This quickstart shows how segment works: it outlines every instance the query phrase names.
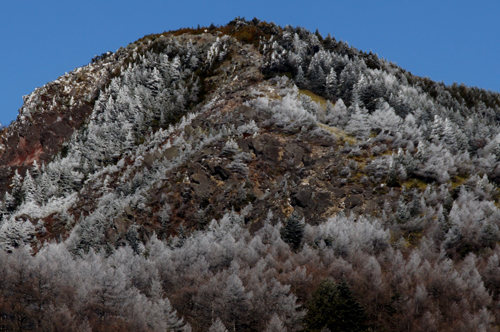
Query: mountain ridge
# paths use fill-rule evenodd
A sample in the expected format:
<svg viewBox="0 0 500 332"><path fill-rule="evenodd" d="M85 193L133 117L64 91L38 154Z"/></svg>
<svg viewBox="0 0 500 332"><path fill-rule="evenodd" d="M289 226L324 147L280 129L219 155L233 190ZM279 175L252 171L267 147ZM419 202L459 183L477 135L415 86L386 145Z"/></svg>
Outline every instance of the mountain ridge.
<svg viewBox="0 0 500 332"><path fill-rule="evenodd" d="M390 331L471 330L496 331L498 323L500 215L499 202L500 160L499 94L460 85L447 86L414 76L389 62L303 28L279 27L272 23L236 19L225 26L178 30L147 36L113 53L106 53L28 95L16 121L0 133L0 260L6 268L6 282L0 285L1 328L23 330L183 330L308 331L339 330L338 321L351 321L341 329ZM68 289L68 296L36 287L36 282ZM330 308L317 305L329 293ZM34 279L24 279L19 270L31 271ZM339 315L337 323L323 319ZM42 313L53 312L59 322ZM65 276L58 279L49 276L57 272Z"/></svg>

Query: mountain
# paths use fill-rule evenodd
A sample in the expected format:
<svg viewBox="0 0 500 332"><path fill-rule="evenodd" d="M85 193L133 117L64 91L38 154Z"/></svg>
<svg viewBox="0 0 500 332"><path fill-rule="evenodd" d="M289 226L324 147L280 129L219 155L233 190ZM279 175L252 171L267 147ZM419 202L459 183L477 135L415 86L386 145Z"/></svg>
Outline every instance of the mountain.
<svg viewBox="0 0 500 332"><path fill-rule="evenodd" d="M362 52L334 38L300 28L238 18L223 26L198 27L149 35L114 52L107 52L28 95L16 121L0 133L0 328L11 331L393 331L497 331L500 320L500 194L500 93L454 84L449 86L416 76L374 54Z"/></svg>

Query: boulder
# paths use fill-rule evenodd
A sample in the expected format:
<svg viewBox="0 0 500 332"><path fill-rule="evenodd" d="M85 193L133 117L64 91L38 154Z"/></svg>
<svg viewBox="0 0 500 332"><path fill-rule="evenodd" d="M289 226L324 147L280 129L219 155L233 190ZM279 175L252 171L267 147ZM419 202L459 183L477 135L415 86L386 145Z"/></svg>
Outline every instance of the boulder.
<svg viewBox="0 0 500 332"><path fill-rule="evenodd" d="M196 197L201 198L206 198L210 196L213 192L213 186L210 179L208 177L205 173L195 173L190 176L190 180L192 183L191 185L194 193Z"/></svg>
<svg viewBox="0 0 500 332"><path fill-rule="evenodd" d="M214 173L215 175L219 175L221 179L225 181L226 180L232 176L232 171L222 165L216 165L214 168Z"/></svg>
<svg viewBox="0 0 500 332"><path fill-rule="evenodd" d="M335 187L331 189L332 193L338 198L342 198L346 196L346 194L345 189L341 188L340 188Z"/></svg>
<svg viewBox="0 0 500 332"><path fill-rule="evenodd" d="M363 199L362 195L351 195L346 198L344 202L346 208L348 209L352 209L359 206L360 208L363 204Z"/></svg>
<svg viewBox="0 0 500 332"><path fill-rule="evenodd" d="M298 206L304 208L311 207L314 203L313 199L314 197L314 190L315 189L310 186L300 186L297 190L291 193L291 202L292 206Z"/></svg>
<svg viewBox="0 0 500 332"><path fill-rule="evenodd" d="M178 147L169 147L171 148L167 148L163 153L163 157L164 157L169 160L173 159L179 156L179 152Z"/></svg>

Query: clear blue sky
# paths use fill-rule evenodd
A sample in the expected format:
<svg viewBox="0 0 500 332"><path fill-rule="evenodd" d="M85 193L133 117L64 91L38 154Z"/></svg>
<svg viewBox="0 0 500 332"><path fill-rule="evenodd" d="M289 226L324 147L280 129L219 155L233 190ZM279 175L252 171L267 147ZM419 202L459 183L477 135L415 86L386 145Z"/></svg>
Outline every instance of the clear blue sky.
<svg viewBox="0 0 500 332"><path fill-rule="evenodd" d="M15 118L22 103L22 95L28 94L38 87L77 67L87 64L93 56L108 51L113 51L147 34L197 25L224 24L238 16L248 19L255 17L282 25L302 26L314 32L317 27L324 37L329 31L335 38L343 40L363 51L372 51L382 57L396 63L415 74L450 84L456 82L500 92L500 0L481 1L431 1L383 0L275 1L271 0L235 1L208 0L202 1L179 0L175 1L144 0L140 1L120 0L57 1L53 0L16 0L1 2L0 7L0 123L7 125Z"/></svg>

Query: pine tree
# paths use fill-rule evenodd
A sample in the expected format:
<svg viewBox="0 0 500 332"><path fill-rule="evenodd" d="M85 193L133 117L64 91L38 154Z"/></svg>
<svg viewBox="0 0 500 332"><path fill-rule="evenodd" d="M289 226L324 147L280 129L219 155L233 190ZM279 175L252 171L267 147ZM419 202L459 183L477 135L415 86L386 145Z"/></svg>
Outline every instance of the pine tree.
<svg viewBox="0 0 500 332"><path fill-rule="evenodd" d="M327 36L323 41L323 46L325 49L326 50L330 51L334 51L335 47L337 43L334 37L333 38L329 32Z"/></svg>
<svg viewBox="0 0 500 332"><path fill-rule="evenodd" d="M236 331L244 328L249 325L249 310L251 307L250 299L252 298L252 292L246 292L245 288L241 280L235 272L228 277L226 282L226 286L222 293L222 300L224 304L224 312L226 317L226 321L231 323L231 330Z"/></svg>
<svg viewBox="0 0 500 332"><path fill-rule="evenodd" d="M317 290L312 293L311 297L306 305L307 311L304 321L306 326L305 331L310 332L319 332L326 328L333 332L352 332L363 331L365 327L366 316L363 307L356 301L348 284L344 280L337 284L330 279L324 279L321 283Z"/></svg>
<svg viewBox="0 0 500 332"><path fill-rule="evenodd" d="M386 182L389 187L398 187L401 185L399 179L398 172L398 168L400 167L399 163L398 163L391 158L390 161L389 170Z"/></svg>
<svg viewBox="0 0 500 332"><path fill-rule="evenodd" d="M209 332L228 332L228 331L224 324L218 316L217 319L215 321L210 327L208 331Z"/></svg>
<svg viewBox="0 0 500 332"><path fill-rule="evenodd" d="M295 78L295 82L298 88L305 89L309 88L309 83L304 74L303 70L301 66L299 66L298 69L297 74Z"/></svg>
<svg viewBox="0 0 500 332"><path fill-rule="evenodd" d="M139 254L141 250L142 246L142 244L139 238L139 231L138 233L139 226L136 224L134 224L129 227L125 236L125 237L129 244L136 254Z"/></svg>
<svg viewBox="0 0 500 332"><path fill-rule="evenodd" d="M469 253L464 260L461 270L461 278L465 281L466 285L466 290L465 294L469 297L469 301L472 305L474 309L478 309L483 306L488 306L491 304L492 300L491 296L485 287L482 278L477 269L476 257L473 253Z"/></svg>
<svg viewBox="0 0 500 332"><path fill-rule="evenodd" d="M346 131L360 138L365 138L369 136L370 130L370 126L368 122L368 114L366 110L362 108L360 108L358 104L354 104L353 109L353 113L346 127Z"/></svg>
<svg viewBox="0 0 500 332"><path fill-rule="evenodd" d="M425 205L423 198L420 198L416 195L414 195L410 205L410 210L409 210L411 217L418 217L422 211L422 207L426 206Z"/></svg>
<svg viewBox="0 0 500 332"><path fill-rule="evenodd" d="M326 92L325 90L326 96L330 99L335 99L338 93L338 89L337 84L338 84L337 80L337 76L335 71L333 67L330 69L330 73L326 76Z"/></svg>
<svg viewBox="0 0 500 332"><path fill-rule="evenodd" d="M154 68L151 72L148 79L146 83L146 86L152 91L152 95L155 96L162 90L163 86L163 79L158 69Z"/></svg>
<svg viewBox="0 0 500 332"><path fill-rule="evenodd" d="M11 192L14 199L13 209L17 208L22 202L24 198L23 194L22 185L22 177L21 177L16 169L14 176L12 180L12 185L11 183L12 190Z"/></svg>
<svg viewBox="0 0 500 332"><path fill-rule="evenodd" d="M23 181L22 190L26 202L35 202L37 199L37 193L36 186L32 177L29 171L30 170L26 170L26 175Z"/></svg>
<svg viewBox="0 0 500 332"><path fill-rule="evenodd" d="M278 315L274 313L266 327L265 332L285 332L287 331L282 321Z"/></svg>
<svg viewBox="0 0 500 332"><path fill-rule="evenodd" d="M389 106L386 102L381 103L380 107L368 116L369 122L372 129L378 132L383 130L394 134L399 128L400 124L402 123L402 119L398 116L396 114L393 108Z"/></svg>
<svg viewBox="0 0 500 332"><path fill-rule="evenodd" d="M288 219L284 227L280 230L282 240L290 245L292 249L297 250L300 246L304 233L305 219L300 217L301 216L295 209L292 214Z"/></svg>
<svg viewBox="0 0 500 332"><path fill-rule="evenodd" d="M4 197L3 206L5 211L8 212L12 212L15 210L16 206L15 198L8 192L6 192Z"/></svg>
<svg viewBox="0 0 500 332"><path fill-rule="evenodd" d="M43 172L41 176L37 179L38 181L37 192L38 202L41 204L45 203L52 197L57 193L57 189L58 189L53 183L50 178L50 177L47 172Z"/></svg>
<svg viewBox="0 0 500 332"><path fill-rule="evenodd" d="M319 52L314 55L309 65L307 73L311 84L311 88L318 93L323 93L325 88L326 75L322 65L323 60L324 52Z"/></svg>
<svg viewBox="0 0 500 332"><path fill-rule="evenodd" d="M159 305L163 312L164 322L166 323L168 331L182 332L190 332L191 329L189 324L185 323L183 318L179 318L175 309L171 305L167 297L156 301Z"/></svg>
<svg viewBox="0 0 500 332"><path fill-rule="evenodd" d="M339 97L349 104L352 102L352 94L354 86L358 81L360 76L360 68L358 67L359 63L350 61L341 73L338 79L339 83Z"/></svg>
<svg viewBox="0 0 500 332"><path fill-rule="evenodd" d="M2 224L0 228L0 249L4 249L7 251L12 251L13 249L29 243L31 240L35 232L35 228L30 220L17 220L12 218Z"/></svg>
<svg viewBox="0 0 500 332"><path fill-rule="evenodd" d="M443 138L442 139L446 145L447 144L454 152L457 148L457 144L456 129L452 122L447 118L446 118L443 123L443 129L442 134Z"/></svg>
<svg viewBox="0 0 500 332"><path fill-rule="evenodd" d="M444 129L444 123L443 119L439 116L435 114L433 123L431 125L431 132L430 139L437 143L438 143L441 138L442 138Z"/></svg>
<svg viewBox="0 0 500 332"><path fill-rule="evenodd" d="M338 99L334 106L332 108L330 103L327 103L327 108L326 113L325 120L329 125L339 126L343 128L346 124L348 120L348 112L346 107L342 99Z"/></svg>
<svg viewBox="0 0 500 332"><path fill-rule="evenodd" d="M404 195L400 195L397 208L395 217L397 222L400 223L405 223L410 220L411 216L410 212L406 203L403 196Z"/></svg>

